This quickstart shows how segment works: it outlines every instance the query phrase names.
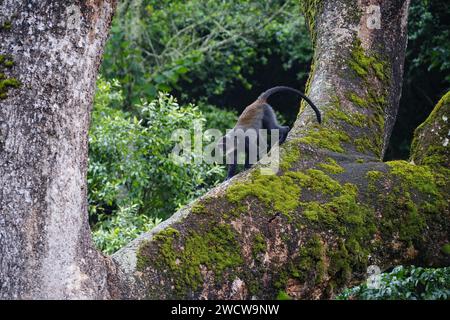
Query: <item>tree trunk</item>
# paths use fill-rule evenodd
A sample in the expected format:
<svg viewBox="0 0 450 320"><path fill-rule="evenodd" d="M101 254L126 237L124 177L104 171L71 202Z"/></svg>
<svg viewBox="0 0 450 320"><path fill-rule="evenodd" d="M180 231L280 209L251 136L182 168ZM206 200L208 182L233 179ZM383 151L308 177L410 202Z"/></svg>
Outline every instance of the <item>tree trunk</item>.
<svg viewBox="0 0 450 320"><path fill-rule="evenodd" d="M1 69L0 106L0 299L39 299L110 298L107 278L109 262L92 246L87 213L86 175L87 169L87 135L97 72L114 8L114 1L27 1L5 0L0 3Z"/></svg>
<svg viewBox="0 0 450 320"><path fill-rule="evenodd" d="M280 172L275 175L261 175L259 165L212 190L147 234L146 233L108 259L93 248L88 224L86 196L87 131L96 75L114 4L109 1L78 1L71 5L56 1L9 1L1 2L0 111L0 298L225 298L229 299L274 298L280 293L296 298L331 298L342 288L364 280L367 265L375 264L384 269L397 264L448 265L450 258L440 248L449 242L448 124L449 96L445 96L428 119L416 132L411 163L405 161L381 162L398 108L405 46L408 1L304 0L304 6L316 48L307 92L323 112L323 125L316 125L309 109L303 107L288 140L281 148Z"/></svg>
<svg viewBox="0 0 450 320"><path fill-rule="evenodd" d="M406 42L406 26L409 1L305 1L303 7L308 19L315 50L314 60L307 88L309 96L322 110L324 120L321 126L315 123L314 113L304 105L287 141L281 148L280 172L273 176L260 174L261 164L221 185L177 213L170 219L112 256L134 285L131 297L138 298L240 299L259 298L274 298L279 294L298 299L332 298L344 287L360 282L367 276L366 272L368 265L377 265L382 271L397 264L448 265L450 259L440 248L449 242L448 175L442 164L448 163L448 152L432 164L424 160L434 155L424 145L431 140L439 147L448 131L448 122L439 123L448 113L448 108L440 108L419 131L415 143L416 165L405 161L381 162L396 116L400 94ZM444 127L438 137L430 136L429 126Z"/></svg>

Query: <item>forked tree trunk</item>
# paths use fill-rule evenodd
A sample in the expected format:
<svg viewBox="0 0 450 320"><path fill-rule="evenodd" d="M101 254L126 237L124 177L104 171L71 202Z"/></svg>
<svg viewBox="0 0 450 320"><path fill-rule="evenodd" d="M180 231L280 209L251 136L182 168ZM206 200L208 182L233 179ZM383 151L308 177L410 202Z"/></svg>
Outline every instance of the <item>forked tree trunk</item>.
<svg viewBox="0 0 450 320"><path fill-rule="evenodd" d="M143 235L108 259L93 249L87 221L86 192L87 128L97 69L113 8L108 1L82 1L72 5L54 1L18 2L9 0L0 4L2 51L14 64L2 62L3 80L10 79L1 87L0 130L0 298L225 298L229 299L274 298L280 293L296 298L331 298L343 287L364 280L367 265L377 265L382 269L398 264L449 265L449 256L440 248L449 242L448 127L449 94L444 97L428 120L417 131L413 147L413 163L402 161L381 163L395 118L400 93L406 36L408 1L305 0L303 4L314 41L315 55L307 92L324 113L324 123L318 126L308 108L303 107L287 142L281 148L280 171L275 175L261 175L259 165L214 189L147 234Z"/></svg>
<svg viewBox="0 0 450 320"><path fill-rule="evenodd" d="M236 299L290 297L298 299L331 298L344 287L365 280L368 265L376 265L382 270L398 264L440 265L449 263L449 259L440 248L449 242L448 180L443 165L448 163L448 153L444 153L430 166L422 166L433 152L417 158L416 165L404 161L382 162L398 108L407 35L406 30L409 1L306 1L302 3L310 26L315 52L307 93L323 112L323 125L317 125L311 109L304 105L287 141L281 148L281 170L274 176L260 174L261 166L257 166L213 190L199 200L178 212L169 220L112 256L135 284L133 298L215 298ZM418 151L430 137L429 126L444 126L439 137L432 141L438 147L448 130L448 122L438 123L449 110L444 107L423 127L414 147Z"/></svg>

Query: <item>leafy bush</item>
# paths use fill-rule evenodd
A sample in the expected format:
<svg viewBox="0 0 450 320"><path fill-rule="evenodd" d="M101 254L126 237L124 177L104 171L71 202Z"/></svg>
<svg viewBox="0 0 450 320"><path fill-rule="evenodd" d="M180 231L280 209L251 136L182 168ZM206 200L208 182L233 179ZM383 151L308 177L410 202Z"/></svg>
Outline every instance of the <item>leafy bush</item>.
<svg viewBox="0 0 450 320"><path fill-rule="evenodd" d="M127 207L119 207L111 217L110 219L106 219L96 225L96 229L93 233L93 238L97 248L100 248L104 253L109 254L113 253L144 232L149 231L163 220L156 218L151 218L143 214L138 213L139 206L135 204Z"/></svg>
<svg viewBox="0 0 450 320"><path fill-rule="evenodd" d="M450 299L450 267L440 268L426 268L410 266L411 267L398 266L389 273L384 273L380 275L380 284L378 289L368 288L367 284L365 283L353 288L347 289L336 298L342 300L354 299L369 300L446 300Z"/></svg>
<svg viewBox="0 0 450 320"><path fill-rule="evenodd" d="M90 220L93 227L95 242L106 252L112 252L142 232L148 230L157 223L173 214L177 209L205 192L224 178L225 172L222 166L199 162L195 162L179 165L170 155L175 145L175 141L171 141L171 135L174 129L183 128L191 130L195 121L205 122L207 117L212 125L230 127L235 120L236 115L232 112L222 111L210 106L204 106L205 116L199 108L193 105L180 106L175 99L167 94L160 94L157 99L149 102L144 101L135 108L140 111L138 116L133 116L117 108L123 99L118 82L108 82L100 77L96 94L89 138L88 192ZM201 156L193 152L190 156L192 160ZM223 132L225 127L219 127Z"/></svg>

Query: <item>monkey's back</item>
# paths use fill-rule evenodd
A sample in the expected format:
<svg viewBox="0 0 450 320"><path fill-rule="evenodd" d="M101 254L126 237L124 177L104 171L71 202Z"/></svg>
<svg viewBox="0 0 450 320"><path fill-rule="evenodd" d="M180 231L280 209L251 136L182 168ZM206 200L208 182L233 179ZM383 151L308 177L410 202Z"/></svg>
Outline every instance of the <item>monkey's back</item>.
<svg viewBox="0 0 450 320"><path fill-rule="evenodd" d="M258 100L246 107L238 119L236 127L246 129L251 127L255 129L259 129L262 128L262 124L264 113L265 103L261 103Z"/></svg>

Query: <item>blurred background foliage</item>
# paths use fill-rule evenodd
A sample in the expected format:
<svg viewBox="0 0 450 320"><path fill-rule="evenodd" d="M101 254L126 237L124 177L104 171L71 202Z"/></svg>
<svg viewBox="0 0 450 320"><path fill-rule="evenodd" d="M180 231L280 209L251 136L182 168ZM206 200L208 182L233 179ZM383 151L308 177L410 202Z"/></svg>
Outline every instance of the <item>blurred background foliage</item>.
<svg viewBox="0 0 450 320"><path fill-rule="evenodd" d="M195 121L201 121L205 128L216 128L222 131L232 127L240 111L264 90L275 85L289 85L303 90L308 74L312 51L309 35L300 8L300 0L275 0L265 1L243 0L122 0L118 6L98 79L89 139L89 207L90 221L97 246L106 253L112 253L142 232L150 229L190 201L222 181L225 173L222 166L198 163L178 166L169 155L175 144L171 139L172 131L177 128L192 128ZM401 105L386 159L407 159L413 131L426 117L450 84L450 3L445 0L416 0L411 3L409 22L409 39ZM271 98L271 102L289 126L294 122L298 109L298 99L291 95ZM200 155L192 154L192 160Z"/></svg>
<svg viewBox="0 0 450 320"><path fill-rule="evenodd" d="M336 298L339 300L450 300L450 267L438 268L426 268L411 266L398 266L388 272L378 275L379 278L368 286L367 282L355 287L346 289Z"/></svg>

